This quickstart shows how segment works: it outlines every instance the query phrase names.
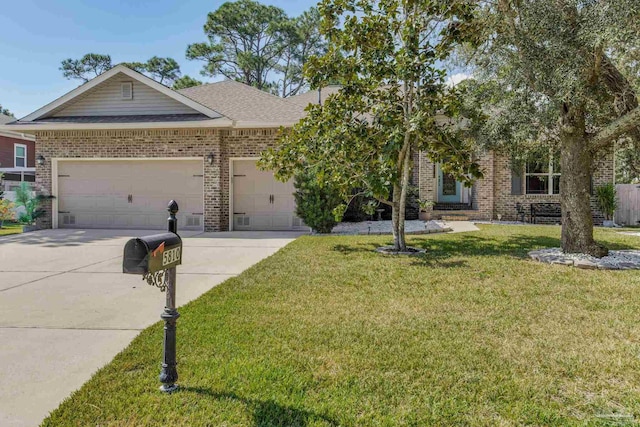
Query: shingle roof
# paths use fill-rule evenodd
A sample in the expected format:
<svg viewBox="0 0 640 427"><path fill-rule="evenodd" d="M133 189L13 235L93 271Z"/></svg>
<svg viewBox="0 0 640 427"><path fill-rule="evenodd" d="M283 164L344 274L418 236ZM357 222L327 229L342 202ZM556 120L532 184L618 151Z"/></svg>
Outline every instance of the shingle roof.
<svg viewBox="0 0 640 427"><path fill-rule="evenodd" d="M304 107L276 96L244 84L229 80L178 90L181 94L237 122L281 125L295 123L305 115Z"/></svg>
<svg viewBox="0 0 640 427"><path fill-rule="evenodd" d="M341 86L335 85L331 85L321 89L319 95L318 90L314 90L298 95L287 98L288 101L305 108L310 104L317 104L320 96L321 104L325 101L329 95L334 94L338 92Z"/></svg>
<svg viewBox="0 0 640 427"><path fill-rule="evenodd" d="M4 124L12 122L16 120L15 118L2 114L0 114L0 124Z"/></svg>

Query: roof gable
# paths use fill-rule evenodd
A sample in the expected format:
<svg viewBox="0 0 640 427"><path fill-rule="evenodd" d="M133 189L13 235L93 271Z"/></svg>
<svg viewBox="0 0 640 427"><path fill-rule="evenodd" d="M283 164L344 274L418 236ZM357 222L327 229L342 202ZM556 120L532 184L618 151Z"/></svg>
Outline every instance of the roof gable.
<svg viewBox="0 0 640 427"><path fill-rule="evenodd" d="M52 117L114 116L164 115L171 114L203 114L210 118L216 118L223 117L220 113L189 98L149 78L122 65L113 68L18 121L24 123ZM133 97L129 100L123 100L120 94L121 86L123 82L131 82L133 90Z"/></svg>

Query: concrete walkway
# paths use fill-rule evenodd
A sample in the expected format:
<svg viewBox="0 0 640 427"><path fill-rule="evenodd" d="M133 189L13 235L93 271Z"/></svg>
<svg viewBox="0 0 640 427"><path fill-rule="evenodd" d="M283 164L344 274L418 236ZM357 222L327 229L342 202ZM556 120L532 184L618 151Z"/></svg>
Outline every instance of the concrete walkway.
<svg viewBox="0 0 640 427"><path fill-rule="evenodd" d="M122 254L124 245L130 237L156 233L147 231L78 230L46 230L37 232L0 238L0 364L2 368L0 395L0 427L35 426L66 397L88 380L95 371L107 363L143 329L159 320L164 304L165 295L136 276L122 274ZM177 302L181 306L275 252L300 234L283 232L230 232L204 234L184 233L183 265L178 268Z"/></svg>

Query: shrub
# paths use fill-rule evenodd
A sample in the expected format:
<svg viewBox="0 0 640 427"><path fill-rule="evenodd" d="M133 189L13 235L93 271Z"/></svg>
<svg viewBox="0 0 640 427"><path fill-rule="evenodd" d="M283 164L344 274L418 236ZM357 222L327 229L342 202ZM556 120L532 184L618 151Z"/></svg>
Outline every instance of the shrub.
<svg viewBox="0 0 640 427"><path fill-rule="evenodd" d="M603 185L596 188L596 196L598 209L604 214L606 220L611 220L617 207L616 191L615 187L612 183L608 183Z"/></svg>
<svg viewBox="0 0 640 427"><path fill-rule="evenodd" d="M33 190L30 184L26 182L22 182L20 186L16 190L16 198L15 203L17 206L21 206L25 208L25 212L19 215L19 222L30 225L34 224L37 219L43 216L46 212L44 209L40 208L41 203L46 200L53 198L53 196L35 195Z"/></svg>
<svg viewBox="0 0 640 427"><path fill-rule="evenodd" d="M318 233L330 233L337 223L335 211L343 202L339 194L338 190L327 184L318 181L315 174L306 172L294 176L294 184L296 191L294 194L296 202L296 213L304 222L308 226Z"/></svg>
<svg viewBox="0 0 640 427"><path fill-rule="evenodd" d="M0 228L2 228L4 221L13 221L15 218L15 214L13 210L14 204L8 200L0 199Z"/></svg>

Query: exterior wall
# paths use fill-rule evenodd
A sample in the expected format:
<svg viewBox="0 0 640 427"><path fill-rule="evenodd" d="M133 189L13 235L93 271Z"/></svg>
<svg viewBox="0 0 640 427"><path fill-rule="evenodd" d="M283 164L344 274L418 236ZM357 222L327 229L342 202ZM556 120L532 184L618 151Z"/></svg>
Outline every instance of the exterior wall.
<svg viewBox="0 0 640 427"><path fill-rule="evenodd" d="M25 140L17 138L13 138L1 135L0 136L0 168L15 168L14 159L14 145L19 144L27 146L27 167L31 168L35 167L35 142L30 140Z"/></svg>
<svg viewBox="0 0 640 427"><path fill-rule="evenodd" d="M36 189L46 194L52 194L52 158L140 158L207 157L211 152L215 157L212 165L204 161L204 184L205 198L204 221L205 231L219 231L221 222L220 167L220 132L212 129L187 129L183 130L114 130L96 131L39 131L36 136L38 154L42 154L45 159L45 164L36 168ZM41 228L52 228L52 203L46 207L47 213L38 224Z"/></svg>
<svg viewBox="0 0 640 427"><path fill-rule="evenodd" d="M502 156L496 156L494 167L494 196L495 200L494 215L501 214L503 220L516 220L516 203L523 204L528 220L530 212L530 207L532 203L542 203L546 202L555 203L560 203L560 195L526 195L524 187L525 183L523 178L522 195L511 195L511 164L509 158ZM595 162L595 169L593 173L593 184L594 188L603 184L614 182L614 160L613 153L607 153ZM595 197L591 197L591 203L594 217L594 221L597 225L602 223L603 217L596 207ZM546 222L555 223L559 222L557 218L551 218Z"/></svg>
<svg viewBox="0 0 640 427"><path fill-rule="evenodd" d="M44 156L45 164L36 168L36 188L47 195L52 193L52 158L141 158L206 157L213 153L214 160L212 165L205 161L204 180L204 221L205 231L226 231L229 226L229 193L230 187L229 160L234 157L259 157L266 148L275 144L279 131L275 129L261 129L239 130L189 129L185 130L119 130L97 131L52 131L40 132L36 135L38 153ZM38 225L43 228L52 228L52 205L49 205L45 216Z"/></svg>
<svg viewBox="0 0 640 427"><path fill-rule="evenodd" d="M485 175L483 179L477 181L473 187L471 193L471 200L473 211L465 210L465 216L471 219L486 220L491 219L493 212L493 153L483 153L479 156L478 160ZM418 160L418 177L419 199L437 201L437 168L435 164L429 160L424 152L420 152Z"/></svg>
<svg viewBox="0 0 640 427"><path fill-rule="evenodd" d="M197 114L198 112L180 102L175 100L140 82L135 80L124 74L120 73L82 95L69 105L53 113L53 117L80 116L105 116L116 115L120 116L133 115L184 114ZM133 100L121 100L121 86L122 82L132 82L133 92Z"/></svg>
<svg viewBox="0 0 640 427"><path fill-rule="evenodd" d="M487 220L496 219L499 213L503 220L517 220L516 204L519 203L524 207L528 220L531 203L560 203L560 195L526 195L522 187L522 195L511 195L511 181L512 177L510 160L506 157L489 152L483 152L478 155L477 159L485 177L477 181L473 187L472 194L472 211L464 211L465 215L471 219L480 219ZM418 177L419 195L420 199L437 200L437 178L435 172L435 165L429 161L424 153L420 153L418 161L419 165ZM596 161L593 182L594 187L610 182L614 182L614 161L612 153L608 153ZM592 196L592 206L595 224L600 224L604 218L597 209L595 200ZM551 218L546 221L554 224L559 220L555 218ZM526 185L523 179L522 186ZM542 217L540 222L545 222Z"/></svg>

